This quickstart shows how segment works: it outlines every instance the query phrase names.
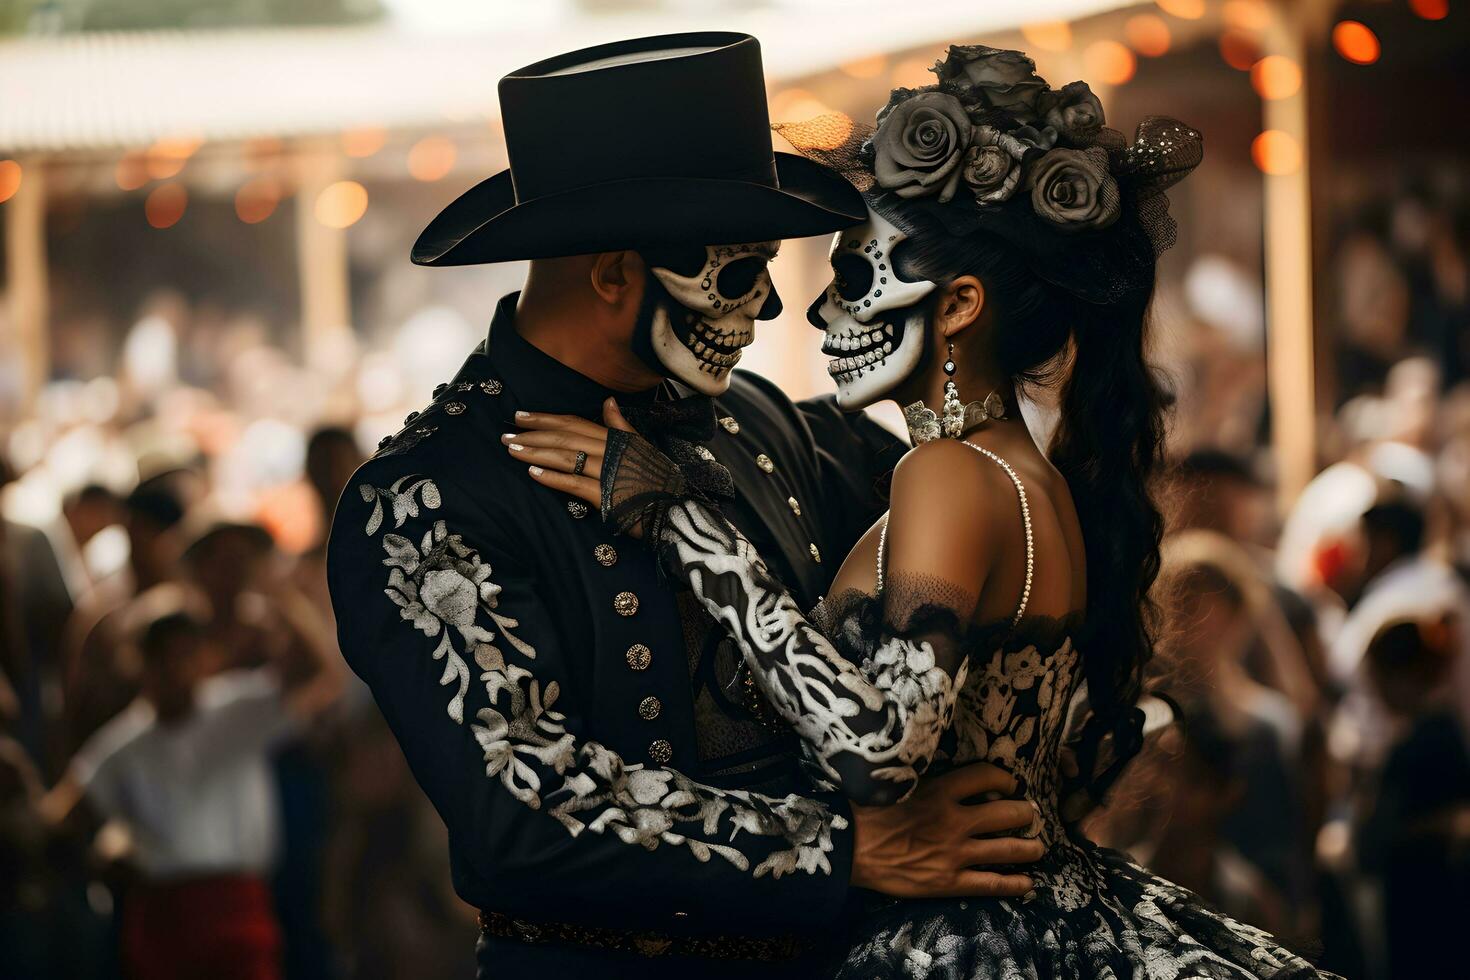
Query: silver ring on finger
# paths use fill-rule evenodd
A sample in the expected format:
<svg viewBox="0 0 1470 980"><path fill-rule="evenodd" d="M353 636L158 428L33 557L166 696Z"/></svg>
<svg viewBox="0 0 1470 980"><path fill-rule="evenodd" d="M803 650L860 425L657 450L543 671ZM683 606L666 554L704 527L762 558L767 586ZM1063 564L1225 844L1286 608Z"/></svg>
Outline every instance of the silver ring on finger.
<svg viewBox="0 0 1470 980"><path fill-rule="evenodd" d="M589 457L587 452L579 450L576 454L572 474L578 476L582 475L584 469Z"/></svg>

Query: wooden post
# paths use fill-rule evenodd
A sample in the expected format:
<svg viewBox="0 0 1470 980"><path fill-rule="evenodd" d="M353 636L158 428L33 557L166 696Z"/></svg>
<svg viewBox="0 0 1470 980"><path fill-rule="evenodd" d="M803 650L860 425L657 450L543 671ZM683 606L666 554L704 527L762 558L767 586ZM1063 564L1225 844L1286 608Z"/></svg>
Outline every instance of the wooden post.
<svg viewBox="0 0 1470 980"><path fill-rule="evenodd" d="M329 142L311 141L302 145L298 158L295 217L303 354L308 364L341 348L336 341L341 333L350 330L351 317L348 261L345 229L331 228L317 220L315 210L317 200L322 191L340 178L340 159Z"/></svg>
<svg viewBox="0 0 1470 980"><path fill-rule="evenodd" d="M19 408L22 416L30 413L41 388L49 377L50 361L48 318L49 297L46 246L46 197L44 163L40 156L17 160L22 169L21 185L15 195L1 207L5 209L6 277L12 338L22 363L22 384Z"/></svg>
<svg viewBox="0 0 1470 980"><path fill-rule="evenodd" d="M1301 148L1301 165L1291 173L1264 175L1264 249L1266 300L1268 388L1272 415L1271 438L1277 474L1277 504L1284 514L1317 470L1311 202L1310 195L1311 158L1307 92L1314 80L1307 75L1307 39L1321 19L1318 3L1299 4L1273 0L1273 22L1265 37L1265 53L1286 56L1303 69L1301 89L1291 97L1263 101L1263 127L1287 133Z"/></svg>

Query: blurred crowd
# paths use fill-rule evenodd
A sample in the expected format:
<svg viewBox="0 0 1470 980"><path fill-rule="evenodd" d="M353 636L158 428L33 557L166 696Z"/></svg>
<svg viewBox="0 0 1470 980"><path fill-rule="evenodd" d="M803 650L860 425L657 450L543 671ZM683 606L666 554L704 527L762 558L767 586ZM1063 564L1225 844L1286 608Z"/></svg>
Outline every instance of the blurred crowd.
<svg viewBox="0 0 1470 980"><path fill-rule="evenodd" d="M106 363L71 362L62 329L55 382L3 443L5 519L0 530L0 974L23 976L172 976L179 938L234 955L208 976L381 978L462 976L476 933L472 912L451 893L444 836L365 689L341 666L325 584L323 547L332 507L368 448L456 368L476 333L447 309L422 310L380 351L359 351L351 334L320 341L302 357L265 323L164 294L151 297ZM1281 517L1269 457L1259 282L1219 256L1198 256L1160 305L1175 321L1164 358L1181 394L1172 473L1161 493L1171 514L1158 595L1162 643L1150 686L1176 705L1179 721L1160 730L1088 829L1228 912L1279 934L1350 978L1431 977L1470 896L1470 313L1464 205L1415 189L1365 210L1333 245L1331 307L1322 334L1337 354L1335 410L1323 420L1321 474Z"/></svg>

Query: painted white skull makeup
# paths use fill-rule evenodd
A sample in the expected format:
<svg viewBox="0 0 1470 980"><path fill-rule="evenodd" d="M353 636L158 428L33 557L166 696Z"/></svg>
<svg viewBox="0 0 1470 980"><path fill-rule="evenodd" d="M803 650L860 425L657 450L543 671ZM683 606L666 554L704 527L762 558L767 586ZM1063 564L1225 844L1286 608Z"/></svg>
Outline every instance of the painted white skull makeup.
<svg viewBox="0 0 1470 980"><path fill-rule="evenodd" d="M916 369L923 352L925 313L914 307L937 287L929 280L904 281L895 274L892 263L893 249L909 236L870 209L868 222L834 235L830 260L835 277L808 313L808 319L826 333L821 350L835 359L827 367L837 387L837 404L844 409L858 409L877 402Z"/></svg>
<svg viewBox="0 0 1470 980"><path fill-rule="evenodd" d="M718 395L728 388L731 370L740 359L744 348L754 340L754 320L772 318L779 309L767 264L777 255L779 241L728 246L704 246L702 259L697 247L682 255L678 250L649 255L650 270L677 306L660 302L653 312L652 343L656 356L671 377L706 395Z"/></svg>

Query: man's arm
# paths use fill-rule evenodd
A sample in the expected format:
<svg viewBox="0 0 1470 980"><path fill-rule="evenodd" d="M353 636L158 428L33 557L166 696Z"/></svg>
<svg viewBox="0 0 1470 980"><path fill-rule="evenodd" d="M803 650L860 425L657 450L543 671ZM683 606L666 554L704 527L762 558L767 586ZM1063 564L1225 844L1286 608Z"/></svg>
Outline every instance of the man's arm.
<svg viewBox="0 0 1470 980"><path fill-rule="evenodd" d="M616 753L570 729L561 705L569 678L552 616L541 596L556 584L535 580L529 556L513 542L513 523L492 517L466 490L445 480L404 473L405 458L393 456L361 470L339 506L329 554L329 577L344 656L372 689L417 778L449 827L455 853L485 887L491 908L523 913L542 908L589 921L730 931L755 928L792 930L833 921L846 898L851 831L847 807L836 795L776 798L703 786L673 769L626 764Z"/></svg>

